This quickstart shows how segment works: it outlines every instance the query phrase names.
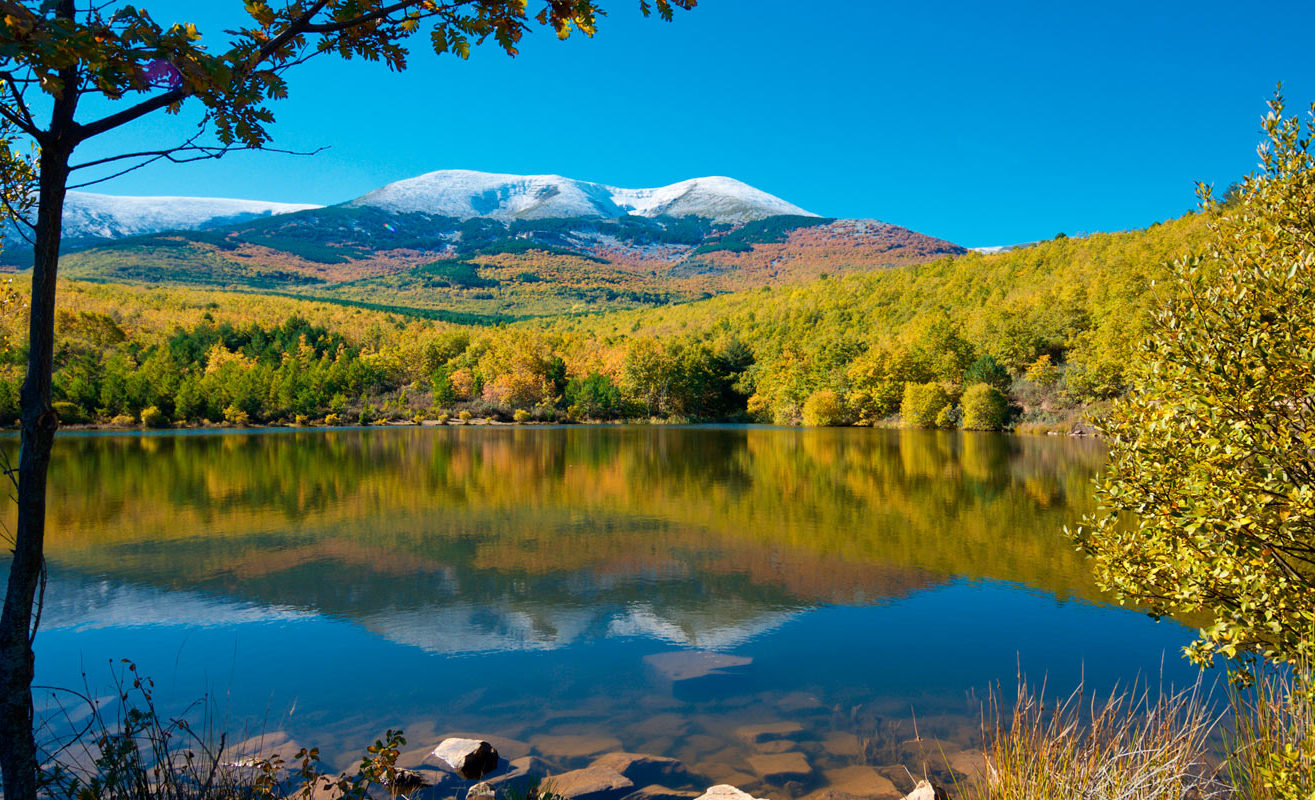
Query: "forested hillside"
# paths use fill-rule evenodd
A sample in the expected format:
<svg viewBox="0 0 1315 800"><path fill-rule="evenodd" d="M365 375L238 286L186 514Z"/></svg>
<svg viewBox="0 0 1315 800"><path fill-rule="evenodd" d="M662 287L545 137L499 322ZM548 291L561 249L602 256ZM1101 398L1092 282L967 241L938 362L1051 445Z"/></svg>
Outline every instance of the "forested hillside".
<svg viewBox="0 0 1315 800"><path fill-rule="evenodd" d="M804 284L756 288L677 305L487 325L459 325L426 311L332 298L319 300L208 289L68 281L61 291L56 388L64 421L160 425L201 423L354 422L460 417L512 420L733 419L812 424L903 424L995 428L1010 425L1069 426L1084 409L1120 393L1123 367L1157 298L1154 280L1166 274L1165 263L1203 240L1207 216L1194 214L1137 232L1059 239L996 255L970 254L845 276L852 231L840 240L831 237L832 222L791 228L781 240L739 249L728 235L706 256L741 260L743 269L771 269L774 257L758 249L808 236L817 247L816 278ZM470 254L429 268L435 280L473 283L512 274L518 255L504 251L495 255ZM0 367L0 419L14 420L23 354L20 318L10 318L11 346ZM566 255L536 251L532 257L546 263ZM296 217L288 215L251 224L266 226Z"/></svg>
<svg viewBox="0 0 1315 800"><path fill-rule="evenodd" d="M965 252L957 245L877 221L824 219L810 216L777 216L735 224L691 216L526 219L460 218L417 212L398 212L366 206L335 206L255 219L215 228L153 233L85 246L74 243L60 265L63 276L87 280L275 292L438 311L452 317L488 323L561 314L660 306L758 286L801 283L825 273L869 272ZM15 265L24 253L16 250L5 257Z"/></svg>

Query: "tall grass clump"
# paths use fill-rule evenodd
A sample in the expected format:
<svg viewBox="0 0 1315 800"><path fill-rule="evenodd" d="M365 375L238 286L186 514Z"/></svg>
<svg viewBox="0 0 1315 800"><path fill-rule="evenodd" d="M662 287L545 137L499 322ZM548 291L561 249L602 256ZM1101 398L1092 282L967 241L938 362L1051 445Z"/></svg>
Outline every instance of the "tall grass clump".
<svg viewBox="0 0 1315 800"><path fill-rule="evenodd" d="M1152 692L1148 689L1113 690L1106 698L1086 700L1081 686L1067 698L1048 705L1044 685L1038 692L1022 679L1012 711L1006 711L998 693L993 691L982 723L987 769L983 778L957 795L974 796L979 800L1169 800L1225 798L1232 794L1217 780L1209 762L1210 741L1218 720L1203 696L1200 683L1177 693Z"/></svg>
<svg viewBox="0 0 1315 800"><path fill-rule="evenodd" d="M1234 721L1225 738L1229 752L1228 773L1240 796L1249 800L1312 800L1315 796L1315 683L1309 668L1289 669L1270 667L1257 676L1254 685L1248 688L1233 687L1229 692Z"/></svg>

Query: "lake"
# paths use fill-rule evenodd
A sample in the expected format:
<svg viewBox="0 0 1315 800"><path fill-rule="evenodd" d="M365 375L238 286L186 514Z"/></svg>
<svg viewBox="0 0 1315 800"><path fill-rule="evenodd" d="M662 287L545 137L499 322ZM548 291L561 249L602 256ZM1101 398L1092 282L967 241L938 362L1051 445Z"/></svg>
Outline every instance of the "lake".
<svg viewBox="0 0 1315 800"><path fill-rule="evenodd" d="M573 427L426 427L151 435L63 435L51 467L48 598L38 648L38 683L81 688L112 702L111 665L127 657L156 681L158 706L177 711L203 695L236 739L262 730L320 746L328 762L342 767L387 728L402 728L419 752L450 731L495 736L513 758L529 747L563 769L580 765L602 749L624 749L677 757L708 782L732 782L777 799L841 784L848 767L868 763L904 790L914 734L954 749L975 747L982 698L998 683L1008 695L1020 672L1067 692L1082 678L1095 691L1141 679L1188 684L1196 676L1178 652L1193 632L1107 603L1061 530L1090 510L1090 485L1105 456L1100 443L1082 439L868 429L577 426ZM812 776L765 780L756 753L803 752Z"/></svg>

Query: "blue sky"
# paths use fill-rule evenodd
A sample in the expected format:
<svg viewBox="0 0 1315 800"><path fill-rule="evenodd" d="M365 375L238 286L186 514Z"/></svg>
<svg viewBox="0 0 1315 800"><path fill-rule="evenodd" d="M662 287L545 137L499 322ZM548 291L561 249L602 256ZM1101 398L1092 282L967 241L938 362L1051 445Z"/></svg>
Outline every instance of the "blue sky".
<svg viewBox="0 0 1315 800"><path fill-rule="evenodd" d="M1178 215L1194 205L1194 180L1225 184L1253 168L1264 102L1281 79L1292 109L1305 109L1315 95L1314 2L1252 3L1151 0L1090 3L706 0L671 24L639 17L636 0L610 0L598 37L560 42L543 30L529 37L515 61L489 47L464 62L417 51L406 74L393 74L377 64L326 59L302 67L292 80L291 98L276 106L275 146L293 149L329 148L311 158L244 152L214 163L149 168L92 189L117 194L190 194L326 203L349 199L384 183L440 168L556 174L630 187L659 185L698 175L730 175L825 216L878 218L970 246L1025 241L1066 233L1128 229ZM217 34L241 14L238 0L198 2L142 2L160 21L197 21L204 33ZM87 148L84 157L169 140L187 129L184 119L155 116Z"/></svg>

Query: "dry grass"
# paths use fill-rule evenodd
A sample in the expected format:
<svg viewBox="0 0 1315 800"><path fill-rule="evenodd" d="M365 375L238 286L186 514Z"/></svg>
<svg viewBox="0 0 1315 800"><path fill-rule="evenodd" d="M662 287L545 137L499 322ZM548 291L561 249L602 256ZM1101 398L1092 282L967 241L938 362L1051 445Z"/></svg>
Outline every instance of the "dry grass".
<svg viewBox="0 0 1315 800"><path fill-rule="evenodd" d="M1228 773L1240 796L1252 800L1315 800L1315 684L1308 669L1280 671L1271 667L1259 676L1254 686L1247 689L1234 688L1229 695L1235 722L1225 736L1229 752Z"/></svg>
<svg viewBox="0 0 1315 800"><path fill-rule="evenodd" d="M1210 741L1218 721L1203 697L1200 684L1176 694L1133 689L1113 692L1106 698L1086 700L1081 687L1066 699L1048 706L1044 685L1038 692L1022 680L1012 713L1005 713L998 695L993 692L983 726L988 774L976 786L962 787L954 794L985 800L1173 800L1232 797L1231 789L1216 779L1209 762Z"/></svg>

